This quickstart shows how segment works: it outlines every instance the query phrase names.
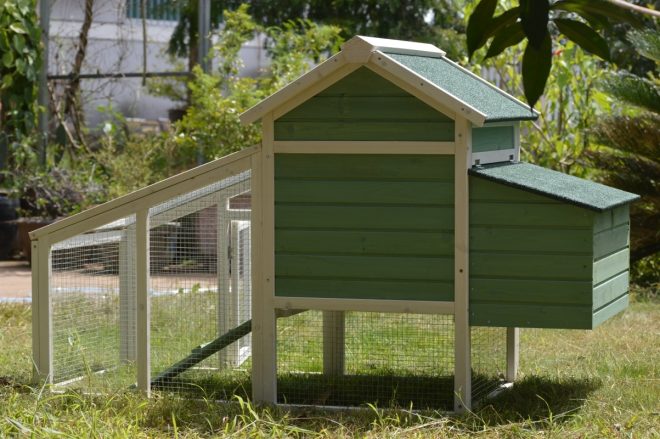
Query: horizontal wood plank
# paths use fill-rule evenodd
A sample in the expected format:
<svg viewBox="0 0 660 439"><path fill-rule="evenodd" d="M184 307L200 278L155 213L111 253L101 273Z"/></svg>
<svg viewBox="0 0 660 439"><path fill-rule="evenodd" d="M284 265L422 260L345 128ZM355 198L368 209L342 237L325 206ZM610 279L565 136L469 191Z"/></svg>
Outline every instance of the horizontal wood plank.
<svg viewBox="0 0 660 439"><path fill-rule="evenodd" d="M469 176L470 188L470 198L471 202L501 202L524 203L551 204L562 204L558 200L545 196L533 193L475 176Z"/></svg>
<svg viewBox="0 0 660 439"><path fill-rule="evenodd" d="M280 277L312 277L358 279L372 279L381 280L385 279L406 280L453 280L453 257L401 257L379 256L345 256L323 255L276 254L275 260L276 270L276 275Z"/></svg>
<svg viewBox="0 0 660 439"><path fill-rule="evenodd" d="M351 206L327 205L323 206L309 205L275 205L275 228L360 229L380 230L387 229L426 230L453 230L453 207L423 207Z"/></svg>
<svg viewBox="0 0 660 439"><path fill-rule="evenodd" d="M629 303L629 295L625 294L610 303L593 314L592 325L592 329L598 326L610 318L624 311L628 307Z"/></svg>
<svg viewBox="0 0 660 439"><path fill-rule="evenodd" d="M299 180L277 180L275 187L275 202L305 202L355 204L360 204L441 205L453 204L453 184L449 182L407 182L377 181L329 181L317 180L313 181Z"/></svg>
<svg viewBox="0 0 660 439"><path fill-rule="evenodd" d="M403 155L387 155L365 154L353 155L317 154L275 154L275 179L290 178L313 179L327 180L331 179L340 180L375 180L379 181L396 180L418 181L423 180L448 181L453 182L454 170L454 161L453 156Z"/></svg>
<svg viewBox="0 0 660 439"><path fill-rule="evenodd" d="M570 304L590 306L592 302L592 284L590 280L578 281L553 280L541 279L511 279L489 278L477 278L473 276L470 280L470 302L475 304L479 302L523 303L546 304Z"/></svg>
<svg viewBox="0 0 660 439"><path fill-rule="evenodd" d="M477 326L535 328L578 329L592 329L592 319L591 306L542 305L519 303L475 303L470 306L470 325Z"/></svg>
<svg viewBox="0 0 660 439"><path fill-rule="evenodd" d="M593 309L597 310L618 298L628 293L629 289L629 271L624 271L618 275L600 283L593 288Z"/></svg>
<svg viewBox="0 0 660 439"><path fill-rule="evenodd" d="M592 260L589 255L579 256L568 254L546 255L526 254L492 253L470 252L470 270L471 276L480 277L499 277L529 279L529 278L567 280L590 280L592 273Z"/></svg>
<svg viewBox="0 0 660 439"><path fill-rule="evenodd" d="M372 255L453 256L453 232L418 232L402 230L398 231L379 231L365 230L361 231L343 230L275 230L275 252L296 253L314 253L337 254Z"/></svg>
<svg viewBox="0 0 660 439"><path fill-rule="evenodd" d="M592 240L591 229L562 229L506 227L494 226L472 226L470 230L470 250L475 251L531 252L544 253L550 252L590 254L592 250Z"/></svg>
<svg viewBox="0 0 660 439"><path fill-rule="evenodd" d="M395 141L454 141L454 122L435 121L431 122L421 121L368 121L348 120L344 121L338 120L314 121L287 121L281 119L275 122L275 141L330 140L343 141L358 140L377 141L375 140Z"/></svg>
<svg viewBox="0 0 660 439"><path fill-rule="evenodd" d="M383 77L364 67L360 67L349 75L322 91L316 96L335 96L339 97L344 96L398 96L405 97L411 95Z"/></svg>
<svg viewBox="0 0 660 439"><path fill-rule="evenodd" d="M470 204L470 225L477 225L532 226L545 226L572 229L583 227L588 228L592 227L591 212L570 205L560 204L528 204L508 203L504 202L500 203L475 202Z"/></svg>
<svg viewBox="0 0 660 439"><path fill-rule="evenodd" d="M319 279L285 278L277 277L275 285L275 296L340 298L394 300L412 300L453 301L453 283L448 281L425 281L417 282L395 281L365 280Z"/></svg>
<svg viewBox="0 0 660 439"><path fill-rule="evenodd" d="M596 233L593 238L593 251L594 259L596 260L626 248L629 246L629 235L630 229L628 224L623 224L613 228Z"/></svg>
<svg viewBox="0 0 660 439"><path fill-rule="evenodd" d="M616 253L612 254L593 263L593 284L597 285L606 280L613 277L618 274L628 270L629 266L629 250L626 248Z"/></svg>

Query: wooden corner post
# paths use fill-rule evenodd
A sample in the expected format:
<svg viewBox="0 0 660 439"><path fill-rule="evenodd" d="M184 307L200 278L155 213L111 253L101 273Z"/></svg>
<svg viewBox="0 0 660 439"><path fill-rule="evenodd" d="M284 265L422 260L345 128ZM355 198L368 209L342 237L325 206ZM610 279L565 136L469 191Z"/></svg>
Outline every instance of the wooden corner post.
<svg viewBox="0 0 660 439"><path fill-rule="evenodd" d="M469 311L469 193L467 169L469 164L471 144L471 123L465 118L457 117L455 121L455 151L454 180L455 184L454 221L455 244L454 249L454 293L455 351L454 410L459 413L471 409L471 357Z"/></svg>
<svg viewBox="0 0 660 439"><path fill-rule="evenodd" d="M33 383L39 385L52 384L53 374L52 351L52 323L50 290L49 283L51 270L50 263L50 243L47 237L43 237L39 240L32 240L31 245L32 293L32 330L33 352Z"/></svg>
<svg viewBox="0 0 660 439"><path fill-rule="evenodd" d="M137 388L148 396L150 395L151 386L150 367L150 309L149 286L150 269L149 256L149 213L148 209L137 210L136 217L136 271L137 279L136 283L137 291L136 303L137 307L136 311L137 353L136 351L137 365Z"/></svg>
<svg viewBox="0 0 660 439"><path fill-rule="evenodd" d="M270 113L262 117L263 135L261 152L254 155L251 178L252 196L252 286L252 393L253 401L261 403L276 403L277 388L276 377L277 366L276 347L276 321L274 303L275 280L274 243L274 126L273 115Z"/></svg>

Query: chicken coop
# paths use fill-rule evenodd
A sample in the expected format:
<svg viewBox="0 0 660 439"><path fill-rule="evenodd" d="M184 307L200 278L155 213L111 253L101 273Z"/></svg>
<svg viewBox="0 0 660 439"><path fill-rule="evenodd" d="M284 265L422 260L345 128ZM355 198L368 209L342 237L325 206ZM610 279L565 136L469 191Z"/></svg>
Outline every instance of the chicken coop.
<svg viewBox="0 0 660 439"><path fill-rule="evenodd" d="M526 105L448 59L443 51L432 45L358 36L346 42L341 51L241 115L242 123L262 123L261 143L32 232L34 378L61 387L76 386L95 391L136 387L143 391L182 391L230 401L235 394L263 403L326 406L376 406L465 411L505 382L515 380L518 361L518 328L593 329L628 306L629 205L638 196L520 161L520 122L538 117Z"/></svg>

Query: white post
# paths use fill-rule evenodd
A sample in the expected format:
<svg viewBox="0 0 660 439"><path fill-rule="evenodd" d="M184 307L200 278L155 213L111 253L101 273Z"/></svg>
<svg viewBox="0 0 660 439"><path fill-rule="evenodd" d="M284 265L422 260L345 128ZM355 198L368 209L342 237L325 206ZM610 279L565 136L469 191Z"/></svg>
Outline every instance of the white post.
<svg viewBox="0 0 660 439"><path fill-rule="evenodd" d="M150 276L149 249L148 208L136 212L136 240L137 294L137 387L149 397L151 387L150 382L150 314L149 281Z"/></svg>
<svg viewBox="0 0 660 439"><path fill-rule="evenodd" d="M459 413L471 409L471 356L469 314L469 203L469 193L467 169L469 165L471 142L471 123L466 119L458 117L455 122L455 142L456 146L454 171L455 175L455 222L454 226L455 240L454 254L455 316L455 355L454 410Z"/></svg>
<svg viewBox="0 0 660 439"><path fill-rule="evenodd" d="M136 258L135 254L136 250L136 235L135 224L128 226L122 234L119 244L118 264L120 305L120 360L123 362L134 362L136 359Z"/></svg>
<svg viewBox="0 0 660 439"><path fill-rule="evenodd" d="M230 225L227 212L227 198L219 197L217 207L217 261L218 265L217 269L218 285L218 337L231 329L237 326L236 306L236 302L234 297L236 293L234 279L236 275L232 268L231 279L230 275L230 261L229 256L230 248L234 240L229 238L230 232L233 233L233 229ZM230 366L234 366L233 362L236 357L236 345L235 343L219 351L219 360L221 368L225 368ZM235 249L231 248L231 252L235 252ZM232 261L236 256L232 255Z"/></svg>
<svg viewBox="0 0 660 439"><path fill-rule="evenodd" d="M51 303L49 283L51 271L50 256L50 243L47 237L42 238L31 242L32 286L32 331L33 353L33 382L38 385L47 384L52 384L53 376L52 349L52 326Z"/></svg>
<svg viewBox="0 0 660 439"><path fill-rule="evenodd" d="M274 303L274 160L273 144L274 127L272 114L267 114L262 118L263 136L261 153L253 156L252 179L252 280L253 284L252 295L252 363L253 367L252 374L253 398L254 402L276 403L277 389L276 374L277 370L276 349L276 321Z"/></svg>
<svg viewBox="0 0 660 439"><path fill-rule="evenodd" d="M507 361L506 378L508 382L513 382L516 380L519 363L519 328L509 327L507 329L507 339L506 343L507 347Z"/></svg>
<svg viewBox="0 0 660 439"><path fill-rule="evenodd" d="M328 375L339 376L344 374L345 368L345 354L344 350L345 342L345 315L343 311L323 311L323 368L324 374Z"/></svg>

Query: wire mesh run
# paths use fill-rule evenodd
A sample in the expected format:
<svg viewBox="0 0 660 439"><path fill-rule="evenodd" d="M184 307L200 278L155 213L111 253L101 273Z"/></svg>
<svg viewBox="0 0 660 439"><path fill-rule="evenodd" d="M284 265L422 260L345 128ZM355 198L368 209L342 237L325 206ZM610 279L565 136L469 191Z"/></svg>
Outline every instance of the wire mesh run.
<svg viewBox="0 0 660 439"><path fill-rule="evenodd" d="M277 323L278 337L277 349L278 363L278 403L332 406L362 406L372 403L380 407L449 410L453 407L454 339L453 316L439 315L351 312L305 311L293 316L280 318Z"/></svg>
<svg viewBox="0 0 660 439"><path fill-rule="evenodd" d="M134 319L126 318L135 312L134 286L136 282L134 245L135 233L135 218L130 216L55 244L51 250L51 260L50 292L52 308L53 366L53 381L56 385L79 387L96 390L126 386L135 381L134 355L135 337Z"/></svg>
<svg viewBox="0 0 660 439"><path fill-rule="evenodd" d="M472 399L476 402L482 400L499 387L504 382L506 375L506 328L488 327L471 327L471 355L472 377Z"/></svg>
<svg viewBox="0 0 660 439"><path fill-rule="evenodd" d="M167 201L149 210L150 237L151 368L152 388L161 390L198 392L221 399L228 398L237 386L249 386L249 360L251 353L249 329L251 315L250 228L250 173L246 172Z"/></svg>

